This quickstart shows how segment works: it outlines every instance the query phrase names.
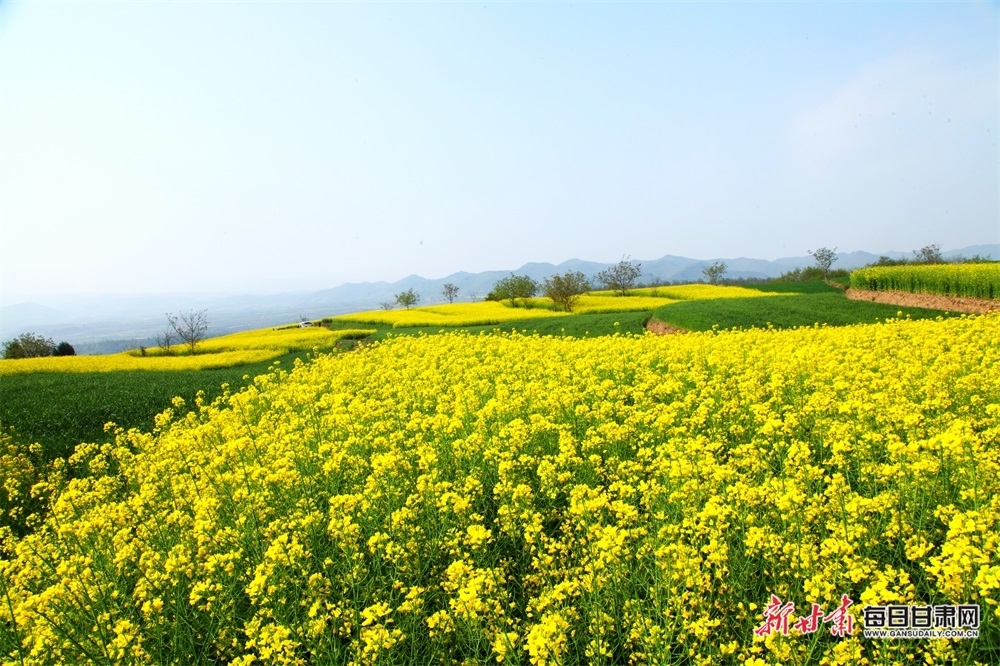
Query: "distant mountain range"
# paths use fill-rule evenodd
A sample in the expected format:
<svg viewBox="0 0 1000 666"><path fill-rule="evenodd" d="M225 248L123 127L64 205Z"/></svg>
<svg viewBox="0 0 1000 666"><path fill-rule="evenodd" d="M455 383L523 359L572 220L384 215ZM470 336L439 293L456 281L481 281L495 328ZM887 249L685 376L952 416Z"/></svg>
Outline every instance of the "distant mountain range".
<svg viewBox="0 0 1000 666"><path fill-rule="evenodd" d="M166 327L165 312L208 309L211 335L218 335L298 321L302 316L311 319L379 308L381 302L394 300L394 294L411 288L421 295L421 306L443 302L441 291L444 284L451 283L459 287L459 301L481 300L498 280L512 273L529 276L538 281L557 273L577 270L591 277L611 264L573 259L557 265L546 263L529 263L512 270L474 273L460 272L438 279L429 279L414 275L395 282L348 283L329 289L271 295L212 295L200 294L63 296L46 298L44 303L23 303L0 307L0 341L28 331L73 344L78 353L111 353L142 345L151 346ZM716 261L727 263L726 278L766 279L815 264L811 256L782 258L771 261L744 257L699 259L668 255L653 260L635 260L642 265L642 282L695 282L703 279L702 270ZM912 258L913 253L889 252L879 255L861 251L838 253L834 268L854 269L877 261L879 257ZM978 256L1000 259L1000 244L971 246L942 253L945 258Z"/></svg>

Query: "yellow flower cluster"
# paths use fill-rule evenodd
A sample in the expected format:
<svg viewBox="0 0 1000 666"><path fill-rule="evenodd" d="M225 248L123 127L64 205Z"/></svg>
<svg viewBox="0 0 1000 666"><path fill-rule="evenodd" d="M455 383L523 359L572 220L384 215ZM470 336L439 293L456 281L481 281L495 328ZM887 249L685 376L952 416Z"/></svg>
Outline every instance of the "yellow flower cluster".
<svg viewBox="0 0 1000 666"><path fill-rule="evenodd" d="M211 338L198 344L196 355L190 355L186 346L177 345L172 348L172 356L157 348L149 349L144 356L137 350L108 355L48 357L0 360L0 376L7 375L52 372L107 372L136 370L159 371L199 370L230 367L267 361L291 352L318 349L329 350L341 339L362 337L372 334L373 330L330 330L320 327L296 329L264 329Z"/></svg>
<svg viewBox="0 0 1000 666"><path fill-rule="evenodd" d="M81 447L71 461L75 474L54 498L46 522L24 538L7 537L0 562L0 659L7 663L344 663L631 663L991 663L998 640L1000 494L1000 315L847 327L590 338L455 334L402 338L257 377L249 387L183 413L181 403L159 416L154 433L118 432L115 445ZM829 610L850 594L856 627L863 603L961 603L982 605L981 638L962 641L878 641L819 634L758 637L753 633L771 593L803 609L812 601Z"/></svg>

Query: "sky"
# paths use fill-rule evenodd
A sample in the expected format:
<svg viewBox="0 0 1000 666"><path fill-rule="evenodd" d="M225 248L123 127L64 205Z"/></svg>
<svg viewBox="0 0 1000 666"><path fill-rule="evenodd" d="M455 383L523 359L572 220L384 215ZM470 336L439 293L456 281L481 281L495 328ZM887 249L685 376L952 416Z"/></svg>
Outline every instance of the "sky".
<svg viewBox="0 0 1000 666"><path fill-rule="evenodd" d="M649 260L669 254L699 258L802 256L816 248L907 252L937 242L944 250L1000 241L1000 10L997 2L694 3L238 2L0 2L0 305L74 293L275 292L324 289L348 282L444 277L458 271L509 270L530 262Z"/></svg>

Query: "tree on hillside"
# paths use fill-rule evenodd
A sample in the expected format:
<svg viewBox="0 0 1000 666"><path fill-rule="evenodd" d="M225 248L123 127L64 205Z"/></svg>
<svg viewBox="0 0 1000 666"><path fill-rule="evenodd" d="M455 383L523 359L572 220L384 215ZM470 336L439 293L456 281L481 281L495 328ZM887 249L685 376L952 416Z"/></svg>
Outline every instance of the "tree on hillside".
<svg viewBox="0 0 1000 666"><path fill-rule="evenodd" d="M619 263L599 272L596 276L596 281L621 296L627 295L628 290L633 288L641 273L641 264L632 262L626 255Z"/></svg>
<svg viewBox="0 0 1000 666"><path fill-rule="evenodd" d="M557 309L561 309L567 312L572 312L572 308L582 295L590 290L590 285L584 274L578 271L571 271L562 276L557 273L544 280L543 289L544 295L552 299Z"/></svg>
<svg viewBox="0 0 1000 666"><path fill-rule="evenodd" d="M447 299L449 303L453 303L459 292L459 287L451 283L444 284L441 292L445 299Z"/></svg>
<svg viewBox="0 0 1000 666"><path fill-rule="evenodd" d="M720 282L728 267L725 262L718 261L703 269L703 273L708 280L712 285L716 285Z"/></svg>
<svg viewBox="0 0 1000 666"><path fill-rule="evenodd" d="M918 251L913 251L917 263L932 264L944 263L944 261L939 244L930 244L923 247Z"/></svg>
<svg viewBox="0 0 1000 666"><path fill-rule="evenodd" d="M381 301L380 304L381 309L385 311L390 311L395 307L396 303L388 301Z"/></svg>
<svg viewBox="0 0 1000 666"><path fill-rule="evenodd" d="M76 354L75 350L71 344L62 340L56 347L54 351L54 356L75 356Z"/></svg>
<svg viewBox="0 0 1000 666"><path fill-rule="evenodd" d="M407 309L415 305L419 302L420 298L419 294L412 289L409 289L401 293L394 295L396 303L403 306Z"/></svg>
<svg viewBox="0 0 1000 666"><path fill-rule="evenodd" d="M173 332L180 340L188 346L191 354L195 354L196 344L205 339L209 324L206 310L192 310L175 315L168 313L166 315L169 325Z"/></svg>
<svg viewBox="0 0 1000 666"><path fill-rule="evenodd" d="M24 333L19 336L3 343L3 358L10 359L30 358L50 356L54 353L56 347L52 339L32 333Z"/></svg>
<svg viewBox="0 0 1000 666"><path fill-rule="evenodd" d="M830 249L826 247L822 247L814 251L810 250L806 251L814 258L817 267L822 271L824 280L828 280L830 270L832 265L837 259L836 248Z"/></svg>
<svg viewBox="0 0 1000 666"><path fill-rule="evenodd" d="M523 307L527 307L527 300L537 294L539 290L539 284L529 276L518 276L512 273L511 275L496 282L492 291L487 295L486 300L499 301L509 301L511 307L516 307L518 299Z"/></svg>

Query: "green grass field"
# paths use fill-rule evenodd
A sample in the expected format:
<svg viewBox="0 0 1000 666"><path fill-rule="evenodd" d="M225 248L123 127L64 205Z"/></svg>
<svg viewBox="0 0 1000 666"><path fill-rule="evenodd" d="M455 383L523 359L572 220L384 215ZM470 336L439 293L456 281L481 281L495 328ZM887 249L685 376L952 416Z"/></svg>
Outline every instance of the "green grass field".
<svg viewBox="0 0 1000 666"><path fill-rule="evenodd" d="M655 318L677 327L693 331L705 331L717 327L723 329L759 327L791 328L817 324L835 326L876 322L900 316L915 319L934 318L948 314L939 310L849 300L835 287L817 281L808 283L771 283L753 286L762 291L780 294L799 294L791 297L786 295L749 299L721 299L709 301L687 301L664 306L651 313Z"/></svg>
<svg viewBox="0 0 1000 666"><path fill-rule="evenodd" d="M104 432L104 423L113 422L124 428L152 429L154 416L168 407L176 395L192 405L199 391L204 391L206 400L210 401L222 393L221 385L227 382L234 391L247 383L246 376L251 378L268 371L274 361L229 368L183 371L150 371L39 373L0 377L0 425L13 428L22 442L41 442L46 460L68 456L79 442L108 442L112 437ZM280 357L278 361L283 368L290 368L296 358L306 358L308 353L298 352Z"/></svg>

